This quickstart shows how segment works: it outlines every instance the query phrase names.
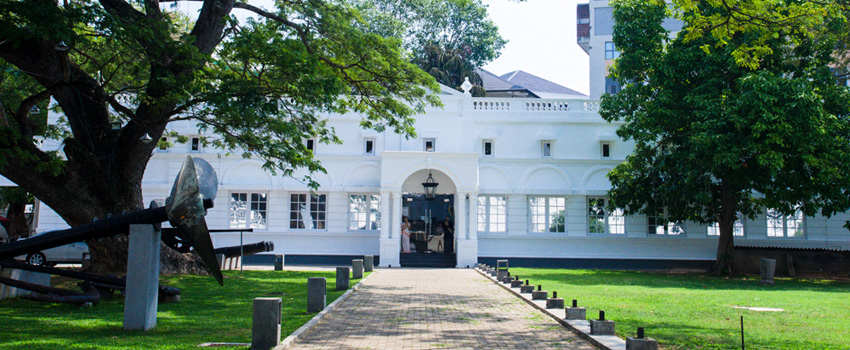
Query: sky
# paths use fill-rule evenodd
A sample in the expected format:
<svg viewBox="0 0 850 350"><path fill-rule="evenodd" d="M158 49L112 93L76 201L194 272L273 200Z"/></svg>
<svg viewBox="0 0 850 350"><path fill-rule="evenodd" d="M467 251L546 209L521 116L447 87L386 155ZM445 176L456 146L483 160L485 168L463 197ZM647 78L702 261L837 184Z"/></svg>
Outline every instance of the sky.
<svg viewBox="0 0 850 350"><path fill-rule="evenodd" d="M522 70L577 91L588 94L589 90L588 55L576 44L576 6L578 2L587 3L588 0L527 0L520 2L513 0L481 0L483 4L487 5L490 18L498 26L500 34L508 42L501 52L501 56L483 67L494 74L501 75L517 70ZM172 4L189 13L196 13L201 4L183 1ZM270 9L274 6L272 0L249 0L249 3ZM239 17L250 15L248 11L235 9L234 13Z"/></svg>
<svg viewBox="0 0 850 350"><path fill-rule="evenodd" d="M523 2L515 2L511 0L481 0L487 5L490 17L499 28L499 33L509 42L502 51L501 56L484 67L487 71L500 75L517 70L522 70L585 94L589 94L589 56L576 44L576 6L579 0L527 0Z"/></svg>

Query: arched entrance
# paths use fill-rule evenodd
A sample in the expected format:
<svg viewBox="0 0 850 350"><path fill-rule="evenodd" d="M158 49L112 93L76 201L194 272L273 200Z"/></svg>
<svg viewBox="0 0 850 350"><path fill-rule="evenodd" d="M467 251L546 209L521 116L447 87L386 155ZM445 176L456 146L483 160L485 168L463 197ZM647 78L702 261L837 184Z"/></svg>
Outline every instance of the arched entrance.
<svg viewBox="0 0 850 350"><path fill-rule="evenodd" d="M405 181L402 187L402 201L401 216L408 218L410 235L401 234L402 239L400 261L401 267L454 267L456 263L455 251L457 235L455 207L455 200L456 186L448 176L439 170L429 169L424 169L413 173ZM428 197L423 183L432 176L435 189L433 198ZM407 236L410 240L409 246L404 242ZM408 247L410 251L403 251Z"/></svg>

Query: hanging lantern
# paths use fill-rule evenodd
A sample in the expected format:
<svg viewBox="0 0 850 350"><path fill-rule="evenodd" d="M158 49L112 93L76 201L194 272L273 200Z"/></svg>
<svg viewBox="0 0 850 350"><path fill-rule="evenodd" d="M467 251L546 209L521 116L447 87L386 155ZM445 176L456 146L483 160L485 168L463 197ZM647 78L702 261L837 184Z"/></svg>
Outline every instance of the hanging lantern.
<svg viewBox="0 0 850 350"><path fill-rule="evenodd" d="M436 194L436 190L439 184L434 180L430 171L429 170L429 175L426 181L422 183L424 190L426 200L433 200Z"/></svg>

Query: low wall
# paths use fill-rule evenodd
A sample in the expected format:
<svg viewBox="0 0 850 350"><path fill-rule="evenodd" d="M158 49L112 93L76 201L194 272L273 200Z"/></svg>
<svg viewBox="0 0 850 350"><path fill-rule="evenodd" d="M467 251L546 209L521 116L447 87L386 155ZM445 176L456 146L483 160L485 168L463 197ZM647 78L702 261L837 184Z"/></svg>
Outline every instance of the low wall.
<svg viewBox="0 0 850 350"><path fill-rule="evenodd" d="M823 273L843 275L850 273L850 251L840 251L821 249L793 249L735 247L733 268L736 273L759 274L759 258L776 259L776 276L788 276L794 273Z"/></svg>

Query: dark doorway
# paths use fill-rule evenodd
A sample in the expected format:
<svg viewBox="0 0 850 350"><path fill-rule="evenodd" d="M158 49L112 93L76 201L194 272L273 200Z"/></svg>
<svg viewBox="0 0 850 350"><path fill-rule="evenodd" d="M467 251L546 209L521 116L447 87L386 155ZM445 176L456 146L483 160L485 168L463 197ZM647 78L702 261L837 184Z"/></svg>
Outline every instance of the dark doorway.
<svg viewBox="0 0 850 350"><path fill-rule="evenodd" d="M455 234L454 195L436 195L433 200L426 200L424 194L408 194L403 196L403 215L409 218L411 225L410 229L411 235L411 249L415 254L401 254L406 257L407 263L402 262L402 266L429 266L435 263L453 266L455 242Z"/></svg>

